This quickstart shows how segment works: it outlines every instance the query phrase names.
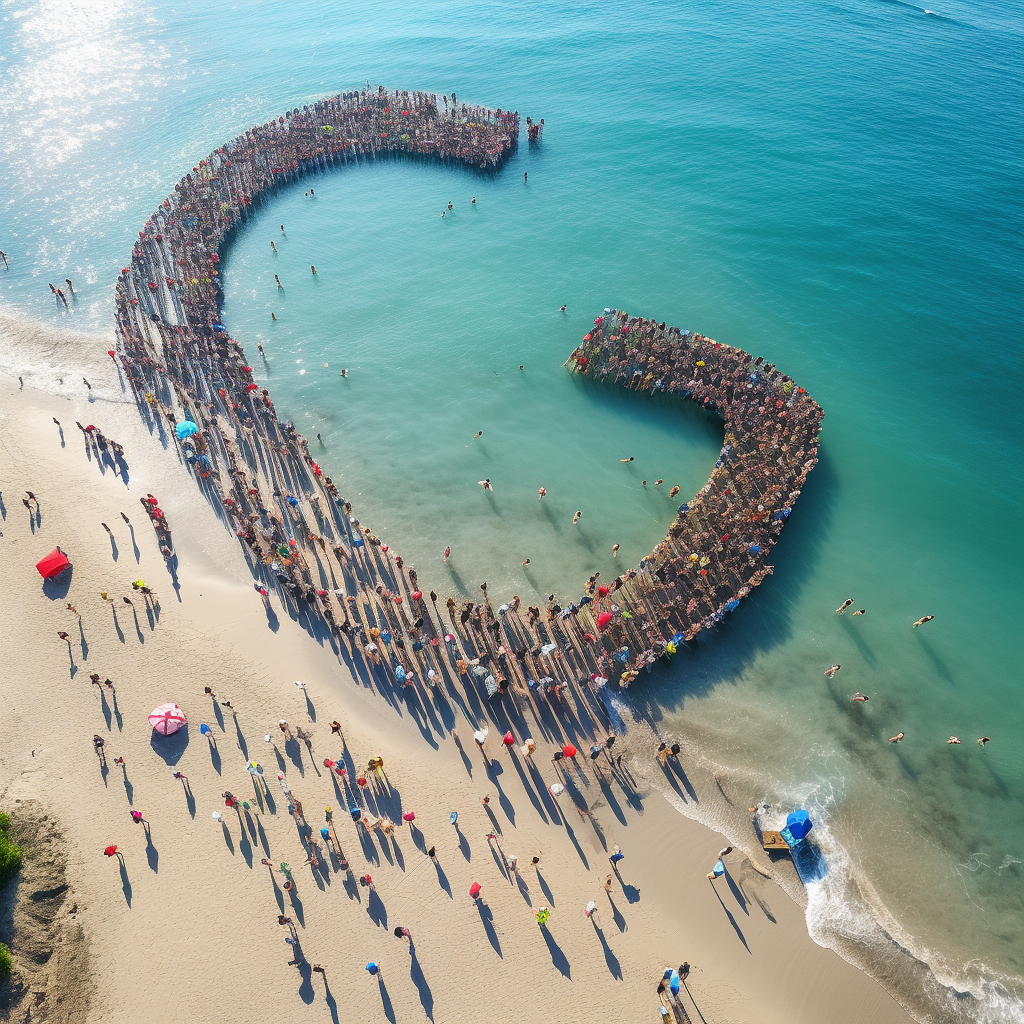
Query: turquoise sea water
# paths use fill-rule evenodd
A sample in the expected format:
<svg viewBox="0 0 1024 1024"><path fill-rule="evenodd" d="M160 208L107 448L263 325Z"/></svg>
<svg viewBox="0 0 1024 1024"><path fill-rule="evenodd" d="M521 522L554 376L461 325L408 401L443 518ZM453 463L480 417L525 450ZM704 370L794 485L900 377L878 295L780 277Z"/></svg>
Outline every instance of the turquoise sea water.
<svg viewBox="0 0 1024 1024"><path fill-rule="evenodd" d="M407 3L359 14L312 4L242 6L84 2L73 6L0 1L0 243L12 264L0 277L0 302L60 327L110 328L113 281L143 221L186 169L238 131L316 96L373 82L449 92L547 119L543 145L526 147L498 177L399 163L340 170L283 191L241 235L226 259L225 322L261 365L279 408L301 426L362 517L436 585L522 595L575 594L587 574L632 564L662 537L675 507L664 489L695 493L712 468L720 427L686 408L653 405L574 382L560 365L605 305L659 318L766 356L810 391L826 410L821 458L775 553L776 574L719 632L630 690L628 708L688 741L737 798L809 805L831 872L808 890L811 934L871 971L922 1019L1013 1019L1024 995L1024 726L1021 577L1024 200L1024 16L1012 3L944 4L933 15L902 1L549 5ZM45 283L72 277L80 298L71 317L55 311ZM847 596L869 612L856 620L833 613ZM726 828L729 813L700 807L695 812Z"/></svg>

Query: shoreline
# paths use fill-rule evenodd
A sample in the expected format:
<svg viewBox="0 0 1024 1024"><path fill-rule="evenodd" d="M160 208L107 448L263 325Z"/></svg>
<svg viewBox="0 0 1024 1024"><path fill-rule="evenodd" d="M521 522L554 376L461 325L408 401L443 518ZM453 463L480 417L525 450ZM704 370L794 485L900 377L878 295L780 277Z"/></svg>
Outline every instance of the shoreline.
<svg viewBox="0 0 1024 1024"><path fill-rule="evenodd" d="M504 754L494 754L504 771L490 779L468 741L471 778L454 743L440 735L427 744L401 704L389 706L287 617L273 634L257 596L247 586L238 547L205 503L197 500L180 465L143 429L130 405L20 393L5 379L1 448L10 469L4 493L24 483L44 501L40 537L7 519L4 542L18 541L3 569L11 635L24 641L3 680L12 700L0 760L5 796L36 789L53 805L74 841L68 867L90 906L86 924L98 942L98 993L92 1020L117 1020L119 986L161 964L187 962L196 970L195 1003L177 1009L201 1012L229 967L249 1010L273 1006L292 1020L301 1010L285 955L237 958L237 934L265 953L283 947L265 869L242 867L239 824L232 823L233 856L209 816L221 785L240 791L246 777L229 715L222 731L210 714L221 751L223 778L212 772L206 743L194 732L180 763L193 781L198 810L191 820L170 769L154 755L142 716L163 699L180 699L194 724L210 711L199 684L206 679L231 696L252 756L267 758L260 736L282 715L313 729L316 757L333 756L325 722L337 713L358 759L379 752L448 874L454 898L450 901L399 826L406 871L380 860L380 895L396 921L412 928L438 1020L482 1020L476 984L480 969L494 976L509 1013L537 1013L532 988L564 984L528 910L487 853L479 791L503 786L515 824L498 804L499 821L521 863L537 849L554 902L550 932L570 965L572 1004L580 1019L618 1005L631 1018L642 1005L657 1020L654 986L664 964L686 957L695 965L689 988L702 1011L712 1005L715 1019L812 1020L841 1019L850 997L863 1009L861 1020L910 1020L870 977L810 941L800 909L752 870L750 880L778 923L753 904L750 918L732 909L755 955L747 953L703 876L721 840L653 794L641 794L645 814L635 817L618 782L610 785L626 825L605 800L590 801L590 820L571 825L590 871L539 790L524 785ZM90 662L116 678L125 731L107 733L111 754L125 752L136 802L152 823L160 871L149 870L144 840L126 814L125 794L117 772L101 784L88 739L101 723L98 693L78 676L69 692L67 653L49 630L63 627L69 613L39 596L38 580L24 583L38 547L53 539L67 546L76 565L71 590L87 625ZM296 870L306 908L309 957L345 961L328 967L331 991L376 1020L381 993L363 985L362 964L381 943L389 994L415 1007L423 994L406 974L407 955L346 898L339 879L322 894ZM162 492L180 562L182 604L175 600L149 527L129 508L142 558L135 566L127 533L116 518L126 486L82 457L73 434L61 450L50 415L102 418L104 429L123 442L131 469L130 493ZM163 609L154 630L140 624L145 643L119 643L97 592L115 574L124 581L139 572L156 591ZM612 896L627 928L619 932L611 906L598 911L603 935L624 976L620 982L581 908L599 895L603 851L594 822L627 853L622 877L641 894L638 904ZM464 889L476 875L484 886L504 956L498 958ZM279 803L277 814L260 818L273 849L284 847L294 867L301 848ZM97 851L120 838L135 893L128 910L114 869ZM447 809L458 803L473 857L468 863L447 835ZM301 751L306 778L290 784L311 808L310 786L331 793ZM120 394L112 364L92 382L100 394ZM291 679L304 677L318 720L311 723ZM114 523L121 557L114 564L98 519ZM24 776L30 745L48 766L43 778ZM338 822L345 853L358 860L360 845ZM170 885L183 905L169 911L160 896ZM793 1006L791 985L805 985L809 1003ZM532 875L527 886L534 904L546 898ZM152 999L172 998L165 980L157 984ZM549 817L546 826L530 805L534 796ZM460 717L456 728L467 738L472 725ZM59 479L60 507L47 493ZM451 942L464 958L452 965ZM11 674L36 686L12 685Z"/></svg>

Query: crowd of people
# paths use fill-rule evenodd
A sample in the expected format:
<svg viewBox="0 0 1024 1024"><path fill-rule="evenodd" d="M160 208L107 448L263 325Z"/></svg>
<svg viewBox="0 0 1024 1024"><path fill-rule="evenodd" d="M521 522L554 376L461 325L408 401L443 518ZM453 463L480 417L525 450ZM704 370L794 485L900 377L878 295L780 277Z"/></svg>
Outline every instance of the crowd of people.
<svg viewBox="0 0 1024 1024"><path fill-rule="evenodd" d="M701 336L607 310L567 362L573 372L628 388L689 398L726 419L725 443L710 480L692 502L682 505L666 539L637 567L604 584L595 573L578 599L561 605L555 595L521 619L518 599L494 609L483 583L479 601L465 603L457 618L450 600L448 625L432 591L428 600L419 589L416 572L356 518L351 505L310 454L306 440L276 413L268 391L255 382L252 367L220 321L220 250L257 202L280 183L331 161L409 152L478 167L497 167L517 145L519 114L460 105L455 97L379 89L329 98L251 130L199 163L147 223L117 284L118 361L144 414L170 430L193 467L197 480L241 538L263 600L275 590L291 614L333 637L332 642L388 671L405 686L434 685L447 675L476 677L491 698L514 690L528 699L558 700L570 688L597 689L610 681L627 687L639 671L714 625L773 570L765 561L816 458L821 410L805 392L763 360ZM182 440L175 430L184 419L198 428Z"/></svg>
<svg viewBox="0 0 1024 1024"><path fill-rule="evenodd" d="M651 649L643 655L646 659L715 625L773 571L766 560L817 458L822 410L805 391L762 359L704 336L607 309L566 362L572 373L649 394L681 397L724 419L725 440L711 476L695 498L681 505L666 538L641 565L639 572L617 579L619 605L636 603L644 610Z"/></svg>

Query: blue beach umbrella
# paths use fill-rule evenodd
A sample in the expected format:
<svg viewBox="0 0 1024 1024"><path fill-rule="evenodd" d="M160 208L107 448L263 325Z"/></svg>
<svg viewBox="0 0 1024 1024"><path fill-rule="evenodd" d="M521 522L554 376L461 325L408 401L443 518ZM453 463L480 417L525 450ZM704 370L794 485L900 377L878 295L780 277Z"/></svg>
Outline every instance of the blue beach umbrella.
<svg viewBox="0 0 1024 1024"><path fill-rule="evenodd" d="M792 847L803 841L811 829L813 824L806 810L798 810L793 812L788 816L785 828L781 832L787 843Z"/></svg>
<svg viewBox="0 0 1024 1024"><path fill-rule="evenodd" d="M197 424L189 420L184 420L175 425L175 432L178 440L183 440L199 432L199 428Z"/></svg>

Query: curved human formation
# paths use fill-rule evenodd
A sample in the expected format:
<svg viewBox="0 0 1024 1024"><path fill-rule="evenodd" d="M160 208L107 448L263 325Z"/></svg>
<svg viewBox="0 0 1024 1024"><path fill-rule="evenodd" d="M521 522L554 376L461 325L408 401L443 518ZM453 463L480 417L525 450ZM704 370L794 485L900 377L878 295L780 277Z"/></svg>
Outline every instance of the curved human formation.
<svg viewBox="0 0 1024 1024"><path fill-rule="evenodd" d="M696 333L607 309L565 364L573 373L633 390L688 399L725 419L725 441L709 480L693 499L681 505L666 538L634 573L617 579L619 605L641 604L653 628L648 633L652 647L639 658L642 662L716 624L773 571L766 558L789 516L807 476L816 463L822 410L806 391L763 359Z"/></svg>
<svg viewBox="0 0 1024 1024"><path fill-rule="evenodd" d="M418 157L493 171L517 148L519 113L462 105L455 97L380 89L334 96L249 130L198 163L148 220L116 285L118 361L150 426L179 445L204 492L237 532L264 602L274 590L290 614L348 658L359 657L404 686L431 685L455 676L497 698L511 691L553 701L611 681L628 686L639 670L716 623L771 571L765 560L815 460L822 411L803 390L762 360L698 335L606 310L566 364L577 374L638 390L688 397L726 419L726 441L712 477L693 501L683 505L665 540L640 565L606 584L592 576L578 600L563 608L555 599L521 617L518 596L495 610L482 583L481 602L446 600L448 627L434 591L424 597L415 571L355 517L351 506L309 453L307 442L291 424L278 419L269 393L257 383L243 350L220 323L220 251L257 204L281 184L326 166L385 157Z"/></svg>

